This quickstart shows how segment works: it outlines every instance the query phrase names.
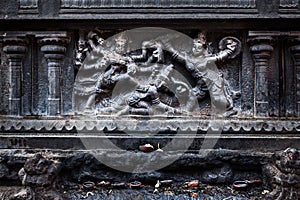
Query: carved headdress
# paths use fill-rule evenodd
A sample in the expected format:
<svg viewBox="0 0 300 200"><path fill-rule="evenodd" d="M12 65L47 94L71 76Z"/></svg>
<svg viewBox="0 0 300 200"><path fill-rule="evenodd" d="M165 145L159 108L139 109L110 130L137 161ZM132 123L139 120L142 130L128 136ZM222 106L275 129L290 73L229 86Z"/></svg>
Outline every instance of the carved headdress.
<svg viewBox="0 0 300 200"><path fill-rule="evenodd" d="M198 40L196 41L201 43L202 45L203 43L203 48L206 49L207 53L210 54L213 52L213 49L210 42L209 44L207 41L207 32L205 31L201 31L200 33L199 31L197 38L194 40Z"/></svg>
<svg viewBox="0 0 300 200"><path fill-rule="evenodd" d="M200 40L200 44L201 42L206 48L207 44L206 37L206 32L201 32L198 34L198 38L197 38L199 42Z"/></svg>
<svg viewBox="0 0 300 200"><path fill-rule="evenodd" d="M127 43L129 39L127 35L123 32L121 33L116 36L115 37L114 39L116 42L121 41L127 41Z"/></svg>

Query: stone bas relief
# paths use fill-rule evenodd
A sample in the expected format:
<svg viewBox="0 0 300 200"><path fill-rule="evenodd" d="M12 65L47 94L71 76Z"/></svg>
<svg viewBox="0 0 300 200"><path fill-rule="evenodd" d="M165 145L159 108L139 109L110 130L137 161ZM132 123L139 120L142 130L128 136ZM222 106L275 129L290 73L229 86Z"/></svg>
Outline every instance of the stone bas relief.
<svg viewBox="0 0 300 200"><path fill-rule="evenodd" d="M266 131L299 130L299 123L296 118L300 114L299 97L299 32L258 31L238 32L209 31L205 33L197 30L181 30L185 36L180 36L176 31L169 34L152 29L148 33L128 30L122 35L119 30L95 29L82 29L75 32L3 32L0 41L1 64L0 97L1 126L5 131L26 129L45 130L55 129L80 130L88 126L102 130L108 127L112 130L118 127L136 130L134 126L128 126L133 122L140 122L149 116L156 116L151 122L150 130L158 125L174 130L177 128L199 130L207 130L209 120L219 112L219 116L232 117L225 121L224 130L245 131ZM86 123L84 116L93 121L93 125ZM288 120L282 120L278 124L278 117L288 117ZM245 42L241 44L237 38ZM164 116L163 120L158 116ZM283 45L279 44L279 39Z"/></svg>
<svg viewBox="0 0 300 200"><path fill-rule="evenodd" d="M138 42L141 46L137 47L132 51L130 46L132 42L126 32L119 34L108 40L104 40L99 33L93 32L89 32L85 41L83 34L79 39L76 57L76 64L80 69L76 79L74 92L76 95L75 107L77 114L111 114L116 116L125 115L180 115L184 114L193 115L209 115L214 114L222 116L231 116L237 114L237 110L234 107L234 102L241 94L237 91L233 91L229 83L218 69L215 63L233 59L240 53L241 47L241 43L236 37L225 37L219 43L219 49L217 53L213 53L213 49L207 41L206 34L201 32L184 50L175 48L176 41L187 42L178 35L174 34L160 35ZM201 113L199 104L206 102L209 98L211 102L211 109Z"/></svg>

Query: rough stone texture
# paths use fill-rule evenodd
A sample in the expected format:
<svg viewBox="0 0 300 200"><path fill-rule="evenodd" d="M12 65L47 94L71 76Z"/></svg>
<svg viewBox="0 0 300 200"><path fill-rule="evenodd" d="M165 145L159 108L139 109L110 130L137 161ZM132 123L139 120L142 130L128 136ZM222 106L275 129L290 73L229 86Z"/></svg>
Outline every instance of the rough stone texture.
<svg viewBox="0 0 300 200"><path fill-rule="evenodd" d="M26 177L20 175L20 180L13 185L19 184L23 181L27 187L11 187L4 189L7 186L5 177L0 178L0 198L7 200L38 200L42 199L49 200L54 200L68 199L73 200L85 198L90 199L159 199L170 197L177 199L189 199L192 195L196 195L200 198L215 199L251 199L256 196L259 199L263 199L262 190L268 188L267 186L251 188L243 192L234 191L231 186L234 180L245 180L253 178L262 179L262 174L260 170L264 162L270 161L270 155L251 155L251 152L236 152L223 150L221 154L218 150L204 157L193 155L187 155L180 160L182 161L172 164L169 168L143 174L131 174L116 171L107 167L100 162L89 152L65 152L59 151L33 155L31 150L30 152L11 151L1 152L1 158L15 158L9 165L11 171L18 170L11 167L21 164L19 170L23 167ZM96 184L102 181L110 181L111 184L123 182L127 184L124 189L117 189L112 186L102 187ZM158 193L152 193L155 189L154 185L160 180L168 180L170 179L174 181L171 187L162 186L158 188ZM186 188L186 183L192 180L200 180L201 183L198 188ZM139 180L143 185L141 189L130 189L128 183ZM96 187L87 189L82 186L87 181L91 181L95 183ZM235 159L244 160L243 164L239 166ZM256 162L256 168L244 168L243 166L251 166ZM61 161L61 169L58 174L58 164L57 160ZM110 153L108 155L115 158L117 153ZM259 156L261 161L257 161Z"/></svg>
<svg viewBox="0 0 300 200"><path fill-rule="evenodd" d="M278 152L274 157L273 163L266 165L263 169L264 173L269 179L273 187L273 191L268 195L268 199L289 200L299 199L300 197L300 154L295 148L289 148L282 152Z"/></svg>
<svg viewBox="0 0 300 200"><path fill-rule="evenodd" d="M34 187L46 187L51 186L53 182L56 178L59 173L61 168L61 164L59 161L55 160L51 160L44 157L40 154L36 154L34 157L29 159L25 162L24 166L19 173L21 176L23 185ZM22 172L23 170L24 168L24 172Z"/></svg>
<svg viewBox="0 0 300 200"><path fill-rule="evenodd" d="M25 151L21 154L2 152L0 156L14 158L10 163L4 162L8 167L4 168L11 171L16 170L20 171L22 167L21 163L23 163L25 173L21 173L19 184L23 181L24 176L26 174L25 185L34 186L51 186L56 177L60 180L67 180L70 182L81 183L89 180L98 181L104 180L127 181L136 179L148 183L154 183L159 179L164 179L173 178L183 181L184 177L195 176L208 183L230 183L239 172L244 171L251 171L256 172L258 176L262 165L270 161L270 154L252 155L252 152L225 151L216 151L206 156L187 154L171 165L167 168L156 172L150 172L147 174L129 174L115 171L109 168L95 158L95 156L89 153L71 152L64 152L50 153L51 159L40 154L36 154L25 162L24 160L29 154ZM117 152L105 152L109 158L114 158L119 159L124 156ZM14 166L21 166L15 170ZM3 177L0 179L4 180L8 177ZM96 154L98 159L100 154Z"/></svg>

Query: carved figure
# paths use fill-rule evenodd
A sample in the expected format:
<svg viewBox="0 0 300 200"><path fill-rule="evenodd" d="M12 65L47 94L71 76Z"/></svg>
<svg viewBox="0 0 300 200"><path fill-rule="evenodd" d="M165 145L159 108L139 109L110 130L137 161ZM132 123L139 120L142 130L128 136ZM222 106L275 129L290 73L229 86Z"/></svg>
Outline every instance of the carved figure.
<svg viewBox="0 0 300 200"><path fill-rule="evenodd" d="M95 45L96 52L103 55L97 63L96 65L88 66L88 68L104 69L110 66L109 70L104 73L105 74L99 76L93 93L88 99L85 108L87 112L92 111L91 108L95 101L95 97L99 94L109 92L108 90L113 89L114 85L119 81L125 79L132 80L130 81L135 82L131 76L135 73L137 68L133 62L132 58L126 55L127 38L122 34L115 39L115 44L112 49L103 48L102 43L96 47Z"/></svg>
<svg viewBox="0 0 300 200"><path fill-rule="evenodd" d="M165 43L162 40L162 43L167 50L172 53L173 58L185 63L186 68L192 75L197 81L197 84L193 91L199 98L203 98L206 88L210 93L212 104L216 109L219 107L226 107L226 113L223 114L226 116L234 115L238 112L233 109L232 93L225 83L223 76L217 71L210 69L211 64L217 61L222 61L229 58L233 58L239 54L240 49L239 47L240 43L238 39L232 37L228 37L225 41L222 41L221 48L222 49L219 53L215 54L210 54L208 47L205 34L200 33L197 38L193 40L193 46L191 54L182 53L174 49L172 45L169 42Z"/></svg>
<svg viewBox="0 0 300 200"><path fill-rule="evenodd" d="M96 111L92 107L96 101L97 112L103 113L132 114L146 115L155 111L169 114L190 113L194 111L195 102L205 99L209 90L212 101L212 105L217 109L219 107L226 107L226 116L237 114L233 107L233 98L237 94L229 88L229 84L218 71L211 70L210 65L214 62L236 57L240 51L240 43L238 39L231 37L224 38L220 43L220 47L221 51L217 54L212 54L208 44L207 44L205 35L201 33L198 38L193 41L192 53L180 53L173 48L169 41L178 37L174 36L164 35L152 40L142 42L141 52L128 52L128 46L129 40L125 34L120 34L114 38L113 45L107 43L94 32L89 32L87 44L91 50L89 60L83 64L82 69L87 71L94 69L92 76L83 78L79 77L79 81L83 86L79 86L77 92L79 95L88 96L84 111L88 113ZM173 77L172 73L174 68L173 64L166 64L164 50L172 51L172 58L183 62L188 72L196 79L197 83L193 89L188 83ZM115 86L122 81L126 81L126 85L128 84L132 85L131 90L125 91L118 97L113 97L112 94ZM84 86L87 82L94 82L93 86Z"/></svg>
<svg viewBox="0 0 300 200"><path fill-rule="evenodd" d="M162 70L162 71L163 72L154 70L150 78L149 84L139 86L131 95L128 99L128 106L124 109L119 112L118 115L125 114L129 112L135 114L148 114L153 112L153 109L164 113L171 114L180 113L180 111L161 101L160 97L159 92L164 86L166 80L167 80L170 73L173 69L173 65L169 65Z"/></svg>

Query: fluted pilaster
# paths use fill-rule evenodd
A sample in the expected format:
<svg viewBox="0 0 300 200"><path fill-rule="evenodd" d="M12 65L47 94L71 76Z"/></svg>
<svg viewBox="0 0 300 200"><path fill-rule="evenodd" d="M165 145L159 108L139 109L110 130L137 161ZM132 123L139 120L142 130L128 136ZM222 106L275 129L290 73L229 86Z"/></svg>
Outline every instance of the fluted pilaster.
<svg viewBox="0 0 300 200"><path fill-rule="evenodd" d="M290 49L292 57L293 57L294 63L294 70L296 74L295 73L296 79L296 83L295 81L296 87L295 101L296 105L296 116L300 117L300 37L296 38L291 40L291 41L293 45L292 45Z"/></svg>
<svg viewBox="0 0 300 200"><path fill-rule="evenodd" d="M272 37L267 36L265 37L259 37L251 38L249 41L251 45L250 50L252 54L255 65L255 115L261 117L268 117L269 115L269 100L268 81L269 61L271 57L271 55L274 49L272 45L273 41Z"/></svg>
<svg viewBox="0 0 300 200"><path fill-rule="evenodd" d="M22 96L23 90L22 92L23 70L23 61L25 56L27 41L22 38L12 37L10 38L4 38L3 41L4 45L3 50L6 54L8 59L9 65L9 115L19 116L22 115Z"/></svg>
<svg viewBox="0 0 300 200"><path fill-rule="evenodd" d="M55 116L61 114L61 72L62 62L65 56L66 48L65 46L68 42L68 38L54 38L48 37L50 38L44 38L40 40L41 46L41 50L44 54L44 56L47 62L48 70L48 95L47 114L50 116Z"/></svg>

